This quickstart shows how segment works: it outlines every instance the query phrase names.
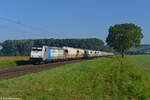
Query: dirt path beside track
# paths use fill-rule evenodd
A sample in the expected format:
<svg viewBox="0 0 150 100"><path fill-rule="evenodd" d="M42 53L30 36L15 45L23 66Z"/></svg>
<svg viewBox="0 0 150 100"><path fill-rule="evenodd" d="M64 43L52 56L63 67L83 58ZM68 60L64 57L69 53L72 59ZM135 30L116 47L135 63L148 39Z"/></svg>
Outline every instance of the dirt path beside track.
<svg viewBox="0 0 150 100"><path fill-rule="evenodd" d="M6 68L0 69L0 81L3 80L4 80L20 76L31 73L39 72L44 70L53 68L62 66L62 65L74 63L87 60L89 59L82 59L80 60L74 60L70 61L58 62L45 64L37 65L29 65L19 66L8 68Z"/></svg>

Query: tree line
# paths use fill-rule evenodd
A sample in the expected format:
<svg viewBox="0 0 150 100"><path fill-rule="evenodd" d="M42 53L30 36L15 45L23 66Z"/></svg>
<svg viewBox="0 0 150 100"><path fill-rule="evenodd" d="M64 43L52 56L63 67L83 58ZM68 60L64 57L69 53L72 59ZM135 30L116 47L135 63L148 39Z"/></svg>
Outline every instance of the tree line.
<svg viewBox="0 0 150 100"><path fill-rule="evenodd" d="M2 43L0 43L0 44L2 47L2 49L0 51L0 56L28 56L30 55L31 47L34 45L45 45L59 47L67 46L77 48L88 49L93 50L97 50L110 52L112 50L109 47L105 46L103 41L99 39L95 38L90 38L88 39L36 39L20 40L7 40Z"/></svg>

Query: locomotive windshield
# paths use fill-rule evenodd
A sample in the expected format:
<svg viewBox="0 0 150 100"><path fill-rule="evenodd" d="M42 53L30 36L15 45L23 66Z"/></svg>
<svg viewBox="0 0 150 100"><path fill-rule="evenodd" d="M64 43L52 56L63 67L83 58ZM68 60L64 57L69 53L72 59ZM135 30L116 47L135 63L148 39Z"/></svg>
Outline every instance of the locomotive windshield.
<svg viewBox="0 0 150 100"><path fill-rule="evenodd" d="M42 51L42 48L40 47L32 47L32 51Z"/></svg>

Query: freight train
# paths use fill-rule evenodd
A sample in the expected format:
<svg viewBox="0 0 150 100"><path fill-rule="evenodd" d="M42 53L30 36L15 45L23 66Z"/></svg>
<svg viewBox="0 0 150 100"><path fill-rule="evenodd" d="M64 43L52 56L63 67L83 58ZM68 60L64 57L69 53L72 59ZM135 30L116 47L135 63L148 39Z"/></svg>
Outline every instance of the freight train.
<svg viewBox="0 0 150 100"><path fill-rule="evenodd" d="M75 59L90 58L95 57L108 56L112 56L115 54L106 52L92 50L84 49L75 48L69 47L50 47L45 45L43 46L33 46L31 50L30 58L30 62L33 64L39 64L43 62L44 63L59 61L62 61Z"/></svg>

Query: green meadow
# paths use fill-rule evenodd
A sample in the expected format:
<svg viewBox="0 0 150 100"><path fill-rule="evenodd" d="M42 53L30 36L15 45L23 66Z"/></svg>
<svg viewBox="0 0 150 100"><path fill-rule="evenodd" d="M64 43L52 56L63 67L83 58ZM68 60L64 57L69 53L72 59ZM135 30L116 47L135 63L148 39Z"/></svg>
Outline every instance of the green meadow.
<svg viewBox="0 0 150 100"><path fill-rule="evenodd" d="M132 60L130 61L134 61L132 62L134 63L138 66L139 66L144 69L144 70L149 72L150 74L150 55L133 55L135 56L130 56L128 57Z"/></svg>
<svg viewBox="0 0 150 100"><path fill-rule="evenodd" d="M49 70L44 71L32 74L30 74L16 78L3 81L0 82L0 97L22 98L24 100L149 100L150 98L150 73L144 68L139 64L138 64L134 62L143 63L143 61L140 60L141 56L129 56L124 59L121 58L117 56L113 56L115 57L99 58L95 59L66 65ZM150 56L146 56L146 61ZM150 62L144 62L144 63L148 64ZM144 60L144 55L143 58Z"/></svg>

